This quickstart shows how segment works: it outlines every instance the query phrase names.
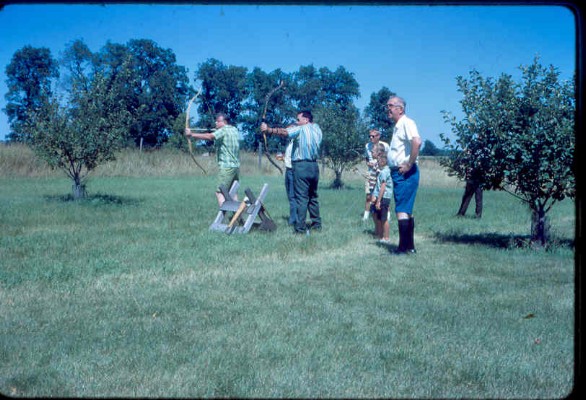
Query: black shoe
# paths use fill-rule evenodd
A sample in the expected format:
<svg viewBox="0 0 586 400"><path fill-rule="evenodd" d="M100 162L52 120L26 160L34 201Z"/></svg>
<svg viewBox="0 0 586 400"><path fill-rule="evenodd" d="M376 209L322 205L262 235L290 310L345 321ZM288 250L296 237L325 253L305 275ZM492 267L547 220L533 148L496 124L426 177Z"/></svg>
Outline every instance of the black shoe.
<svg viewBox="0 0 586 400"><path fill-rule="evenodd" d="M416 254L416 250L414 249L400 249L398 248L393 251L394 256L395 255L412 255Z"/></svg>

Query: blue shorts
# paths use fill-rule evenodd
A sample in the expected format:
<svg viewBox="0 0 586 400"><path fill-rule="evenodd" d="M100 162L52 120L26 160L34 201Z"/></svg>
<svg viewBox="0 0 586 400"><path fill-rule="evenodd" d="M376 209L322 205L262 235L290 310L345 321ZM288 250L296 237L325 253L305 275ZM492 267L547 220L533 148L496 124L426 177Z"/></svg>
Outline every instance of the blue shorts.
<svg viewBox="0 0 586 400"><path fill-rule="evenodd" d="M419 183L419 179L420 175L418 166L415 163L410 170L405 174L400 174L398 169L391 169L391 175L393 183L393 191L395 203L395 213L406 213L410 215L413 214L414 203Z"/></svg>

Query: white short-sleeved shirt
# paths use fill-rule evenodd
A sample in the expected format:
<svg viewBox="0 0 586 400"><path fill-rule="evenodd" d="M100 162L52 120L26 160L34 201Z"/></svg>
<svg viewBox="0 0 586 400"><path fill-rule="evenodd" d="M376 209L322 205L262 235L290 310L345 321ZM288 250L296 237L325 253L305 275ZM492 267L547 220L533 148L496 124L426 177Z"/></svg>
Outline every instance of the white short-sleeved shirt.
<svg viewBox="0 0 586 400"><path fill-rule="evenodd" d="M389 167L394 168L404 163L408 162L411 154L411 140L415 137L420 137L417 127L414 121L405 115L403 115L396 123L393 132L392 138L387 156L388 163Z"/></svg>
<svg viewBox="0 0 586 400"><path fill-rule="evenodd" d="M285 167L288 168L292 168L292 156L293 140L290 140L287 146L285 151L284 158Z"/></svg>

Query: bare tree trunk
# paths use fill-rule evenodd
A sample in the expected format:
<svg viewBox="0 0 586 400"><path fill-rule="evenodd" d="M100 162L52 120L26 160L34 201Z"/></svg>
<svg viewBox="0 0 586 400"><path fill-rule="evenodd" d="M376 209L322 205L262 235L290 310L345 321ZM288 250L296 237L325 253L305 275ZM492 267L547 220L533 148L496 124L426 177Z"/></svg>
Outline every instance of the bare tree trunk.
<svg viewBox="0 0 586 400"><path fill-rule="evenodd" d="M342 179L342 171L336 170L335 171L335 178L331 185L332 188L336 189L340 189L344 187L344 183Z"/></svg>
<svg viewBox="0 0 586 400"><path fill-rule="evenodd" d="M550 224L548 219L545 213L543 206L539 206L538 210L532 210L531 233L531 242L535 245L540 247L544 247L547 243L549 239L550 229Z"/></svg>
<svg viewBox="0 0 586 400"><path fill-rule="evenodd" d="M74 184L72 185L73 199L75 200L79 200L85 198L87 195L86 188L85 184L83 184L78 174L74 178Z"/></svg>

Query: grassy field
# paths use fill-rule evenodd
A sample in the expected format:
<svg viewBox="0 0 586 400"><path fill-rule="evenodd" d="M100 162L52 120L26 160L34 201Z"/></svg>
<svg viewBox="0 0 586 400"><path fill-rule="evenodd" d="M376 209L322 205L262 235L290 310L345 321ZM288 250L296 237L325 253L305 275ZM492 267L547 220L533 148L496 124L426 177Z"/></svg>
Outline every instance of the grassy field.
<svg viewBox="0 0 586 400"><path fill-rule="evenodd" d="M433 161L422 161L422 181L416 204L416 255L399 257L372 238L372 222L362 222L363 184L359 176L348 176L344 190L328 189L329 174L323 176L320 194L324 231L308 236L294 236L286 226L287 204L282 177L268 168L258 173L255 156L247 156L240 188L250 187L257 194L264 182L271 185L265 204L279 227L273 234L254 230L245 235L228 235L207 230L216 214L214 161L209 159L210 175L202 176L184 153L127 153L117 162L101 167L88 184L89 199L77 203L70 200L71 183L32 158L9 154L0 151L0 393L14 397L415 398L558 398L568 396L574 385L575 292L574 243L575 210L571 200L558 204L551 213L553 244L547 252L519 246L528 240L530 218L526 207L505 193L486 192L483 219L455 218L463 186L445 175ZM397 241L396 223L391 224L391 241Z"/></svg>

